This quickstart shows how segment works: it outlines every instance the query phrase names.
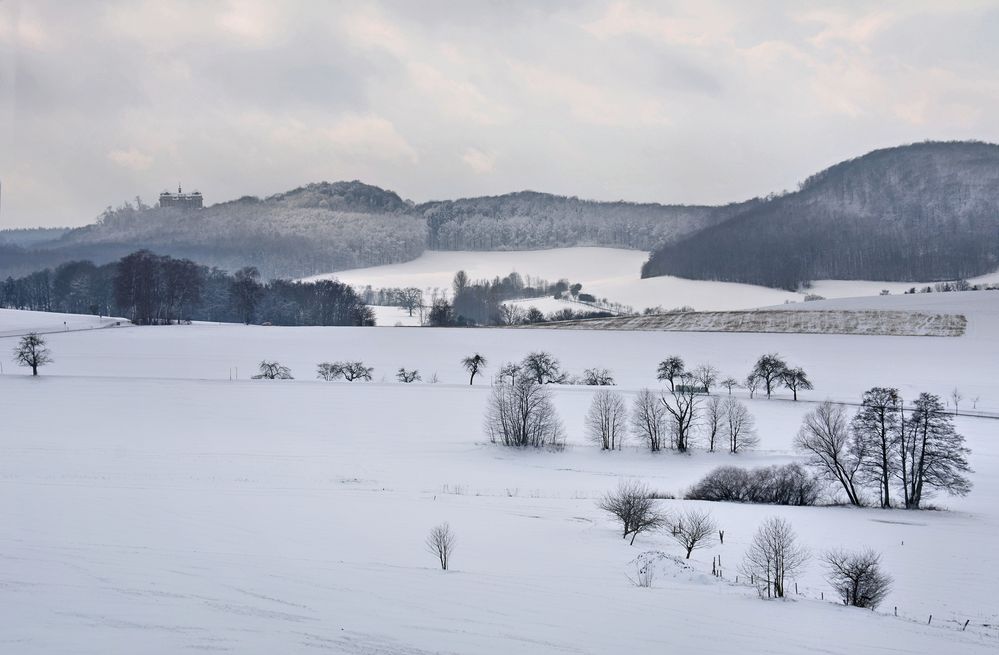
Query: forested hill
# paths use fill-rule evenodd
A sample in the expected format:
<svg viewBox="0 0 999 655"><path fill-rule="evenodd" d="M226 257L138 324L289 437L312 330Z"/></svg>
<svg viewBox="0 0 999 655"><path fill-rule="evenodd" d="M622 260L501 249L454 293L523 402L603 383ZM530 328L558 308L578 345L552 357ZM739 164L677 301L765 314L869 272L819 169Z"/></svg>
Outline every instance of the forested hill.
<svg viewBox="0 0 999 655"><path fill-rule="evenodd" d="M745 204L718 208L589 201L526 191L497 197L431 202L417 206L384 189L354 181L312 184L266 198L246 197L191 212L130 203L106 211L95 224L70 231L53 240L25 245L0 243L0 277L21 275L72 260L88 259L100 265L142 248L177 258L186 258L231 271L249 265L256 266L264 277L294 278L352 268L402 262L416 258L426 249L515 250L582 245L620 246L648 250L722 220Z"/></svg>
<svg viewBox="0 0 999 655"><path fill-rule="evenodd" d="M432 202L417 206L416 210L427 219L428 247L440 250L511 250L590 245L611 246L650 250L719 222L756 203L755 201L718 207L591 201L530 191L503 195Z"/></svg>
<svg viewBox="0 0 999 655"><path fill-rule="evenodd" d="M690 278L741 282L793 289L814 279L855 279L917 281L973 277L999 268L999 145L974 142L929 142L874 151L861 157L840 163L807 179L799 190L752 206L719 223L655 251L643 269L643 277L674 275Z"/></svg>

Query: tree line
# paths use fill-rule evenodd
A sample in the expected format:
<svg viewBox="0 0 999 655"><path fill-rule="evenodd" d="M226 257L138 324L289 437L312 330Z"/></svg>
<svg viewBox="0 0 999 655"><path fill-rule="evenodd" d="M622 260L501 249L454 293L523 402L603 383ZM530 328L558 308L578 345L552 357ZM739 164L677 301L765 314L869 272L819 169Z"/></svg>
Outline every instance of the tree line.
<svg viewBox="0 0 999 655"><path fill-rule="evenodd" d="M221 322L265 323L277 325L374 325L373 314L351 287L337 281L326 280L308 283L283 280L261 281L259 271L248 266L233 274L198 264L190 260L158 255L147 250L138 250L110 264L98 266L89 261L75 261L17 278L8 277L0 286L0 306L15 309L122 316L140 325L167 324L197 320Z"/></svg>

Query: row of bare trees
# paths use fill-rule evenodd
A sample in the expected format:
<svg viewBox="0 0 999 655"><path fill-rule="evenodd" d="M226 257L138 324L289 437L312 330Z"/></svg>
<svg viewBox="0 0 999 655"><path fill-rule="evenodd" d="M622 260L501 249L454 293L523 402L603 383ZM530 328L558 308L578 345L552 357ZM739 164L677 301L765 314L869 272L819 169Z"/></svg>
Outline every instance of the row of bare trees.
<svg viewBox="0 0 999 655"><path fill-rule="evenodd" d="M964 437L955 431L952 415L947 412L939 396L922 392L907 408L896 388L876 387L864 392L860 408L851 418L846 406L828 401L821 404L806 415L795 441L796 448L807 455L807 464L822 477L841 489L850 504L859 506L867 503L866 492L875 492L881 507L891 507L893 493L901 493L904 508L918 509L924 499L937 491L962 496L970 492L968 456L971 452L964 444Z"/></svg>
<svg viewBox="0 0 999 655"><path fill-rule="evenodd" d="M658 394L648 389L640 390L634 402L630 418L631 430L653 453L667 448L686 453L700 438L712 453L723 443L732 454L756 447L759 441L755 428L754 418L744 404L732 396L702 396L693 387L686 385L674 385L672 389ZM599 412L606 403L598 407L596 399L590 413Z"/></svg>

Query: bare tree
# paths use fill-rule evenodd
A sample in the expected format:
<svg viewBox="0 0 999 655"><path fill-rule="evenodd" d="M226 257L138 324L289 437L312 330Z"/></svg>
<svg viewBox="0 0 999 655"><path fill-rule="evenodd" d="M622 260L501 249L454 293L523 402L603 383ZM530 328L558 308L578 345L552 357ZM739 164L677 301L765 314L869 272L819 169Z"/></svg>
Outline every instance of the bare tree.
<svg viewBox="0 0 999 655"><path fill-rule="evenodd" d="M409 371L402 367L401 366L396 375L398 381L405 383L410 383L421 380L420 372L416 369Z"/></svg>
<svg viewBox="0 0 999 655"><path fill-rule="evenodd" d="M794 578L803 568L809 558L808 550L799 544L795 532L787 521L779 517L772 517L764 522L758 529L741 565L742 573L756 582L762 596L765 587L767 597L785 597L785 580L789 577Z"/></svg>
<svg viewBox="0 0 999 655"><path fill-rule="evenodd" d="M608 369L604 368L589 368L584 370L582 378L582 384L590 386L611 386L615 385L614 378Z"/></svg>
<svg viewBox="0 0 999 655"><path fill-rule="evenodd" d="M348 381L354 381L358 380L367 381L371 381L374 368L365 366L362 362L357 361L353 362L339 362L340 369L344 378Z"/></svg>
<svg viewBox="0 0 999 655"><path fill-rule="evenodd" d="M755 394L761 383L761 379L757 375L750 373L747 377L745 381L745 385L750 394L750 399L753 399Z"/></svg>
<svg viewBox="0 0 999 655"><path fill-rule="evenodd" d="M432 529L427 537L425 542L429 551L437 557L441 567L445 571L449 569L450 562L456 541L455 536L448 523L444 522Z"/></svg>
<svg viewBox="0 0 999 655"><path fill-rule="evenodd" d="M934 490L942 490L952 495L963 496L970 492L971 483L967 476L971 471L966 457L970 452L964 445L964 437L955 431L953 424L953 416L947 413L939 396L922 392L913 405L913 410L901 432L902 438L899 446L900 466L896 474L901 480L906 509L918 509L923 498Z"/></svg>
<svg viewBox="0 0 999 655"><path fill-rule="evenodd" d="M506 446L543 448L560 447L563 441L563 430L561 422L551 401L551 393L547 387L535 383L533 379L521 376L511 384L495 385L488 407L485 422L486 431L492 441Z"/></svg>
<svg viewBox="0 0 999 655"><path fill-rule="evenodd" d="M662 448L667 429L666 420L666 410L660 398L648 389L642 389L637 394L632 411L631 420L632 431L646 443L651 452L658 452Z"/></svg>
<svg viewBox="0 0 999 655"><path fill-rule="evenodd" d="M880 568L880 554L871 549L853 553L840 549L827 551L821 558L827 569L826 580L839 594L845 605L866 608L876 608L885 598L891 590L892 578Z"/></svg>
<svg viewBox="0 0 999 655"><path fill-rule="evenodd" d="M703 421L703 429L708 441L708 448L709 452L714 452L717 440L724 430L725 422L725 404L721 396L713 396L708 399L705 405Z"/></svg>
<svg viewBox="0 0 999 655"><path fill-rule="evenodd" d="M39 367L52 362L53 360L50 352L46 346L45 340L35 332L31 332L21 338L14 350L14 358L18 365L31 368L33 376L37 376Z"/></svg>
<svg viewBox="0 0 999 655"><path fill-rule="evenodd" d="M412 318L414 310L422 308L423 304L423 295L420 289L413 287L409 287L399 291L397 295L397 301L399 305L408 311L408 315Z"/></svg>
<svg viewBox="0 0 999 655"><path fill-rule="evenodd" d="M622 537L626 538L631 535L631 545L639 533L655 530L667 524L668 517L658 510L655 501L652 497L652 490L644 483L636 481L625 481L621 480L616 490L607 493L598 503L599 508L615 516L622 523Z"/></svg>
<svg viewBox="0 0 999 655"><path fill-rule="evenodd" d="M473 355L463 358L462 365L470 374L470 379L469 383L471 386L474 382L474 377L483 369L487 367L487 359L478 353L474 353ZM455 277L456 281L455 284L457 285L458 277L457 273ZM459 273L464 273L464 271L459 271Z"/></svg>
<svg viewBox="0 0 999 655"><path fill-rule="evenodd" d="M659 363L657 371L657 379L669 383L671 392L675 389L675 380L681 376L685 370L685 365L683 359L678 356L671 356Z"/></svg>
<svg viewBox="0 0 999 655"><path fill-rule="evenodd" d="M626 430L626 407L623 397L618 393L603 389L595 394L585 419L586 430L590 439L601 446L601 450L613 450L622 448Z"/></svg>
<svg viewBox="0 0 999 655"><path fill-rule="evenodd" d="M514 384L518 378L520 378L523 372L519 364L513 363L505 363L500 368L496 376L496 383L501 384Z"/></svg>
<svg viewBox="0 0 999 655"><path fill-rule="evenodd" d="M956 416L959 412L959 404L964 398L964 396L956 386L951 392L950 396L954 406L954 413Z"/></svg>
<svg viewBox="0 0 999 655"><path fill-rule="evenodd" d="M802 425L794 442L795 448L807 454L807 464L818 472L823 478L838 483L846 494L851 505L859 506L863 504L860 493L858 472L864 459L864 453L860 445L851 435L846 407L827 400L805 415Z"/></svg>
<svg viewBox="0 0 999 655"><path fill-rule="evenodd" d="M717 527L709 512L691 509L684 512L669 524L671 537L684 548L688 560L693 550L709 546L713 543L717 531Z"/></svg>
<svg viewBox="0 0 999 655"><path fill-rule="evenodd" d="M706 393L710 393L711 389L715 384L719 376L718 370L714 367L706 364L702 364L695 368L693 372L693 379L703 387Z"/></svg>
<svg viewBox="0 0 999 655"><path fill-rule="evenodd" d="M759 442L755 429L755 420L744 404L734 397L726 397L723 403L724 418L725 422L724 428L729 444L729 452L735 454L747 449L751 449L757 446Z"/></svg>
<svg viewBox="0 0 999 655"><path fill-rule="evenodd" d="M880 488L879 498L881 507L891 507L891 482L898 469L897 456L902 428L902 400L895 388L876 387L864 392L861 407L850 424L854 437L865 454L861 467L861 473L866 480L877 484Z"/></svg>
<svg viewBox="0 0 999 655"><path fill-rule="evenodd" d="M722 380L720 384L727 389L729 395L731 395L733 389L740 387L738 380L730 376Z"/></svg>
<svg viewBox="0 0 999 655"><path fill-rule="evenodd" d="M524 373L532 378L536 383L540 385L552 383L563 383L567 376L562 372L560 363L552 354L542 351L538 352L533 352L526 356L521 364L521 367Z"/></svg>
<svg viewBox="0 0 999 655"><path fill-rule="evenodd" d="M793 396L793 400L797 402L797 394L799 390L810 390L814 388L803 369L799 367L785 369L781 377L783 383L788 389L792 390Z"/></svg>
<svg viewBox="0 0 999 655"><path fill-rule="evenodd" d="M317 365L317 378L327 381L335 380L342 377L343 373L339 363L322 362Z"/></svg>
<svg viewBox="0 0 999 655"><path fill-rule="evenodd" d="M259 374L252 376L252 379L293 379L290 368L282 365L277 362L268 361L264 360L259 363Z"/></svg>
<svg viewBox="0 0 999 655"><path fill-rule="evenodd" d="M772 391L782 382L784 371L788 368L786 363L777 353L770 353L762 356L758 359L750 375L757 377L762 383L766 392L768 400L771 397Z"/></svg>
<svg viewBox="0 0 999 655"><path fill-rule="evenodd" d="M684 452L688 450L699 408L699 398L693 385L683 383L674 386L668 395L664 394L661 398L663 405L672 420L668 423L673 439L673 444L678 451Z"/></svg>

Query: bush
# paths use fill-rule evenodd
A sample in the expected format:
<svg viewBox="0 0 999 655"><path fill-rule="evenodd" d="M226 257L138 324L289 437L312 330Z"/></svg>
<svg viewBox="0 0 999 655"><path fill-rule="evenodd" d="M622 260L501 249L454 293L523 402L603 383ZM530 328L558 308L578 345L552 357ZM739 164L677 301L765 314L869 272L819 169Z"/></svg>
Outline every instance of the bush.
<svg viewBox="0 0 999 655"><path fill-rule="evenodd" d="M317 368L317 377L326 381L331 381L342 378L351 381L361 380L368 381L372 379L373 367L366 367L363 362L324 362L319 364Z"/></svg>
<svg viewBox="0 0 999 655"><path fill-rule="evenodd" d="M277 362L273 362L264 360L259 363L259 374L252 376L252 379L293 379L290 368L282 365Z"/></svg>
<svg viewBox="0 0 999 655"><path fill-rule="evenodd" d="M732 466L719 467L710 472L687 492L685 499L725 502L745 502L749 503L800 506L810 506L816 503L821 492L821 485L818 480L797 463L758 468L749 470Z"/></svg>

